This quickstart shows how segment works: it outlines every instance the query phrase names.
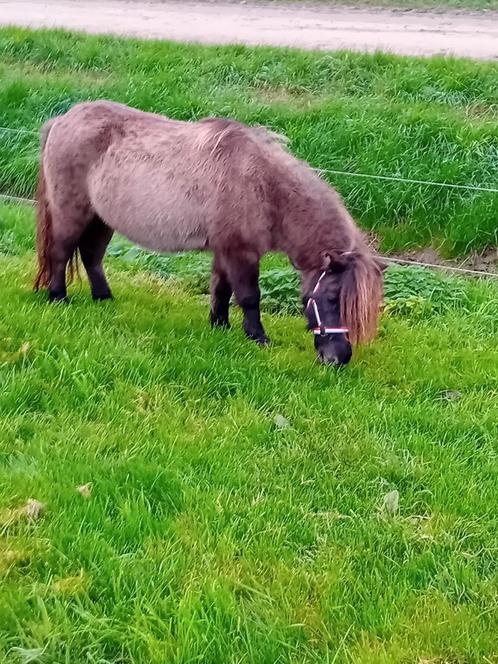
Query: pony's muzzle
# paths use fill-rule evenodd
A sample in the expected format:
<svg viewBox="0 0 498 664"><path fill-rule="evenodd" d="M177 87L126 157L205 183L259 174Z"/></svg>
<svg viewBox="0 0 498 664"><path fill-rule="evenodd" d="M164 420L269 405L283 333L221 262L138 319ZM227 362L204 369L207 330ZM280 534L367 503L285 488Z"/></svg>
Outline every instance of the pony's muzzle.
<svg viewBox="0 0 498 664"><path fill-rule="evenodd" d="M348 364L352 356L352 348L350 343L344 335L329 335L322 337L315 337L315 345L319 360L323 364L337 366L342 366Z"/></svg>

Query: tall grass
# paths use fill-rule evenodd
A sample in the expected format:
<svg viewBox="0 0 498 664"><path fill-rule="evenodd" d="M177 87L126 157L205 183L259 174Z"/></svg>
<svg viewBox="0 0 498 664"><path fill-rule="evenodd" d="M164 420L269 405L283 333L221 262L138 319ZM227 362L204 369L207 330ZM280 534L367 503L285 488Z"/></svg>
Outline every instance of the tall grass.
<svg viewBox="0 0 498 664"><path fill-rule="evenodd" d="M377 174L393 174L417 179L495 186L498 149L497 113L498 65L440 58L422 60L378 54L374 55L312 53L278 49L234 47L204 47L76 35L55 31L32 32L13 28L0 30L0 125L37 129L46 118L65 111L78 101L106 97L181 119L193 119L212 114L231 116L250 123L263 123L291 137L291 150L317 167ZM329 176L363 226L379 234L383 251L432 244L450 255L498 243L498 198L495 194L443 189L413 184L363 180L341 176ZM38 142L35 136L0 133L0 191L23 195L33 194L37 165Z"/></svg>
<svg viewBox="0 0 498 664"><path fill-rule="evenodd" d="M207 302L175 283L141 272L121 255L110 259L110 278L117 300L99 306L91 302L87 285L73 287L69 306L48 306L43 296L32 294L32 216L19 207L0 207L0 386L0 661L10 664L42 663L105 664L343 662L368 664L398 662L493 662L498 648L496 552L498 544L496 474L498 419L497 291L492 284L410 278L411 288L424 298L430 288L441 305L436 312L403 306L384 316L379 339L357 353L351 366L340 372L318 367L302 318L264 315L274 345L265 351L244 339L237 311L232 332L210 332L207 321ZM31 497L46 506L39 518L28 520L22 508ZM405 278L394 274L391 297L403 291Z"/></svg>

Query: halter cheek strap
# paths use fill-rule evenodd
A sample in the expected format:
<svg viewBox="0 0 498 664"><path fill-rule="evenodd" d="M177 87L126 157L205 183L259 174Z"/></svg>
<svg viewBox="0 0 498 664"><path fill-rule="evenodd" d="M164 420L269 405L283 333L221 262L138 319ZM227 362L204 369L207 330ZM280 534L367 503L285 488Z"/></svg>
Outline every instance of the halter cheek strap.
<svg viewBox="0 0 498 664"><path fill-rule="evenodd" d="M316 300L313 296L318 293L320 284L322 280L326 275L326 271L324 271L319 278L312 292L311 296L308 300L307 307L312 307L316 318L317 326L311 329L315 335L325 336L331 334L348 334L349 329L345 327L328 327L323 324L321 318Z"/></svg>

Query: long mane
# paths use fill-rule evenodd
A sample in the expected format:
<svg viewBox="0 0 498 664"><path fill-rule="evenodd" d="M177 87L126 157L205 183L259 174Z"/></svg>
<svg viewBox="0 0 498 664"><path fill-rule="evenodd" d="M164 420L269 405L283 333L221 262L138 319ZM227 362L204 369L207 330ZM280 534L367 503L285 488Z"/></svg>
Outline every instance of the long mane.
<svg viewBox="0 0 498 664"><path fill-rule="evenodd" d="M357 344L368 342L376 336L383 297L383 279L381 269L372 255L359 251L344 272L341 286L340 297L341 319L343 323L349 330L349 336L352 343Z"/></svg>

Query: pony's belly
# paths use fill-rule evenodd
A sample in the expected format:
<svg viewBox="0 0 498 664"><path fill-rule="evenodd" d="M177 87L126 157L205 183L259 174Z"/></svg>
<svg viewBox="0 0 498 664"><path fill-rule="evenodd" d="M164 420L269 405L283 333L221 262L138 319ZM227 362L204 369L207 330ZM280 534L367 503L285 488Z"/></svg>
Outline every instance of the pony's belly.
<svg viewBox="0 0 498 664"><path fill-rule="evenodd" d="M144 206L136 207L133 200L129 200L123 205L115 207L113 205L99 204L95 205L96 212L106 224L135 243L146 249L162 253L172 253L191 250L203 250L208 248L208 233L204 215L199 214L195 211L189 211L183 210L183 214L175 209L166 212L165 208L155 209Z"/></svg>
<svg viewBox="0 0 498 664"><path fill-rule="evenodd" d="M208 241L207 234L200 232L181 237L174 233L157 232L151 235L149 228L146 232L141 232L141 229L128 227L125 229L115 229L134 243L148 250L163 253L174 253L183 251L204 250L208 248Z"/></svg>
<svg viewBox="0 0 498 664"><path fill-rule="evenodd" d="M174 253L186 251L208 250L208 242L206 237L191 237L187 239L163 238L155 238L151 241L150 237L135 233L122 233L131 241L136 244L147 250L160 253Z"/></svg>
<svg viewBox="0 0 498 664"><path fill-rule="evenodd" d="M205 183L182 177L180 165L174 174L154 167L144 161L133 162L128 159L115 163L110 156L100 167L91 172L88 178L88 188L91 202L96 212L106 224L135 243L149 250L167 253L208 248L208 230L217 213L216 198L203 190L199 193Z"/></svg>

